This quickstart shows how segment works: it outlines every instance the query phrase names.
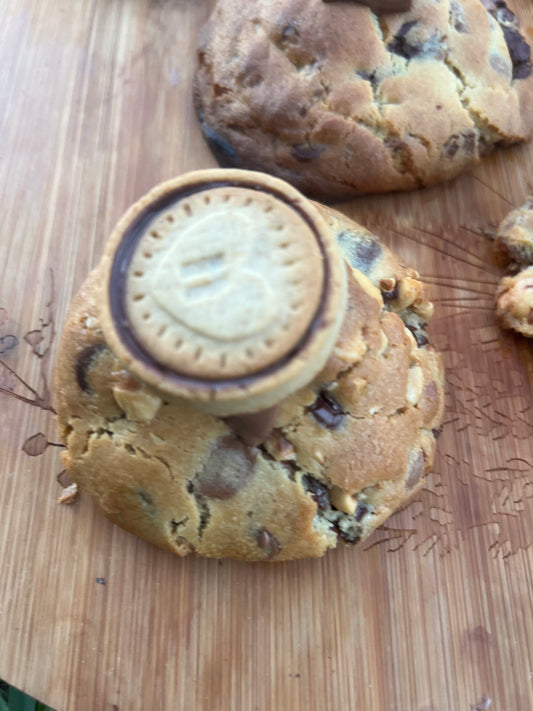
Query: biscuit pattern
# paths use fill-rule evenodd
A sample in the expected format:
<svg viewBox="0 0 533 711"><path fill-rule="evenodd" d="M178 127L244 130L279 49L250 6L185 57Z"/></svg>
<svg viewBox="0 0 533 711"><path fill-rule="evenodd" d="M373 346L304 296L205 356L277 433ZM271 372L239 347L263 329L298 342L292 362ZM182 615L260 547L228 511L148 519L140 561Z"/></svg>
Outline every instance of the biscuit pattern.
<svg viewBox="0 0 533 711"><path fill-rule="evenodd" d="M55 389L60 435L67 448L62 457L70 477L91 496L113 522L153 543L177 553L256 560L280 560L320 556L340 540L353 543L364 539L423 485L432 465L443 412L443 375L441 358L429 344L424 329L432 310L416 272L402 266L370 233L332 210L321 209L345 256L349 294L347 311L335 349L322 371L309 385L286 399L280 406L271 433L257 446L247 446L223 419L199 411L185 402L167 402L131 376L108 348L100 328L97 304L99 273L93 271L73 303L64 332L55 370Z"/></svg>
<svg viewBox="0 0 533 711"><path fill-rule="evenodd" d="M533 131L533 81L530 48L513 13L502 0L415 0L410 12L379 16L357 3L325 3L320 0L261 0L244 4L234 0L220 0L200 36L195 91L196 108L205 137L221 164L264 170L287 180L308 194L336 199L358 193L416 189L450 179L472 166L495 147L527 140Z"/></svg>

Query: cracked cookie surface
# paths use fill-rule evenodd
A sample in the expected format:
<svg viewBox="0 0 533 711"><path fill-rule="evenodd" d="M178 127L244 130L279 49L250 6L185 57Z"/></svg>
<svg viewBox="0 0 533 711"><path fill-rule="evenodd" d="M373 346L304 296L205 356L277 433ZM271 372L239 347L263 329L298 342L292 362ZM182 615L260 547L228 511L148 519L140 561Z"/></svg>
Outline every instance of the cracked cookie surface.
<svg viewBox="0 0 533 711"><path fill-rule="evenodd" d="M194 99L204 135L222 165L263 170L291 182L307 194L336 199L353 194L415 189L450 179L472 166L497 145L508 145L529 139L533 130L533 78L529 44L514 14L502 0L415 0L409 12L378 16L364 6L352 3L326 3L321 0L261 0L244 4L236 0L220 0L200 36Z"/></svg>
<svg viewBox="0 0 533 711"><path fill-rule="evenodd" d="M96 300L100 275L97 269L89 276L69 311L55 369L55 391L60 437L67 447L62 457L70 478L97 503L110 520L150 542L179 554L272 561L319 556L342 540L353 544L365 538L424 484L432 465L443 412L443 375L441 357L429 344L424 328L433 311L416 272L405 267L367 231L333 210L320 207L345 256L349 295L347 311L336 346L324 368L308 386L282 401L269 434L256 446L247 446L228 421L199 411L185 402L169 402L134 378L109 350L101 331Z"/></svg>

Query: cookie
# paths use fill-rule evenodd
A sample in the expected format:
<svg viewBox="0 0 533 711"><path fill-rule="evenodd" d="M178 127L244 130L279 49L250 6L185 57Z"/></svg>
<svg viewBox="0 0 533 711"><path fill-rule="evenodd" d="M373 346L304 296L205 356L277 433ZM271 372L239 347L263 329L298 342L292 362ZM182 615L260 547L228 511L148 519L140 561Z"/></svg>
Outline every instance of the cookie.
<svg viewBox="0 0 533 711"><path fill-rule="evenodd" d="M102 260L83 285L68 314L55 367L55 400L61 441L66 445L62 458L70 478L93 499L111 521L150 542L183 556L190 554L258 561L276 561L320 556L340 542L361 542L423 486L432 467L443 414L443 373L441 356L428 343L426 326L433 310L416 272L404 266L369 232L335 211L298 197L297 205L332 239L331 264L339 256L345 277L345 301L340 304L342 320L326 360L307 382L265 411L220 416L206 410L199 402L148 382L116 353L109 324L109 262L117 253L116 234L128 237L132 211L120 222ZM176 226L178 213L153 197L142 201L137 216L151 214L151 219L175 217ZM256 176L258 193L271 184L268 177ZM282 245L267 240L269 250L279 253ZM179 233L187 232L186 220Z"/></svg>
<svg viewBox="0 0 533 711"><path fill-rule="evenodd" d="M263 170L287 180L309 195L336 200L356 194L417 189L448 180L477 164L493 148L528 140L533 132L533 81L530 48L517 19L502 0L414 0L411 11L376 16L368 7L352 2L327 3L322 0L258 0L244 4L238 0L219 0L199 39L194 95L196 108L203 133L221 165Z"/></svg>
<svg viewBox="0 0 533 711"><path fill-rule="evenodd" d="M498 285L496 296L496 313L501 325L505 328L514 330L528 337L533 337L533 265L513 275L504 277Z"/></svg>
<svg viewBox="0 0 533 711"><path fill-rule="evenodd" d="M515 271L533 264L533 195L527 199L523 205L509 213L499 226L495 242L496 253L501 263L511 271Z"/></svg>
<svg viewBox="0 0 533 711"><path fill-rule="evenodd" d="M345 272L334 239L320 215L292 186L268 176L244 171L209 170L196 172L162 184L130 208L114 230L103 258L103 295L101 315L105 340L133 374L165 394L191 400L218 415L249 413L270 407L307 382L324 365L340 328L345 301Z"/></svg>

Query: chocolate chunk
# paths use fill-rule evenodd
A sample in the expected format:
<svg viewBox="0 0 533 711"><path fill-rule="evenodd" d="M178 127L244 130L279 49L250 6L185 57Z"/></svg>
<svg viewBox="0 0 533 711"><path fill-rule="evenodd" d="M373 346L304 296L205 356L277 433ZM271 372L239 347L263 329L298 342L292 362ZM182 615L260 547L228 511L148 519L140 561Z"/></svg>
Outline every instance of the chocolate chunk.
<svg viewBox="0 0 533 711"><path fill-rule="evenodd" d="M368 235L361 235L345 230L337 235L337 240L350 266L366 274L370 272L373 266L381 255L382 249L379 243L372 237Z"/></svg>
<svg viewBox="0 0 533 711"><path fill-rule="evenodd" d="M304 144L297 144L293 145L291 151L293 156L297 159L303 162L310 161L319 157L325 151L325 147L320 145Z"/></svg>
<svg viewBox="0 0 533 711"><path fill-rule="evenodd" d="M513 79L524 79L530 76L532 71L531 56L531 51L528 44L516 29L503 25L502 29L509 52L513 66Z"/></svg>
<svg viewBox="0 0 533 711"><path fill-rule="evenodd" d="M356 522L360 522L364 516L372 510L368 504L362 502L358 502L355 514L355 518Z"/></svg>
<svg viewBox="0 0 533 711"><path fill-rule="evenodd" d="M408 472L406 483L406 487L409 489L415 486L425 474L425 464L424 455L422 450L412 450L409 455Z"/></svg>
<svg viewBox="0 0 533 711"><path fill-rule="evenodd" d="M257 451L245 445L233 435L229 435L218 440L211 452L210 456L204 467L196 476L192 483L192 488L195 494L219 500L229 499L245 486L253 475L257 455Z"/></svg>
<svg viewBox="0 0 533 711"><path fill-rule="evenodd" d="M441 426L440 428L431 430L433 435L436 441L439 438L442 433L443 430Z"/></svg>
<svg viewBox="0 0 533 711"><path fill-rule="evenodd" d="M417 327L410 324L405 324L405 326L413 335L419 347L423 347L429 343L427 336L421 331Z"/></svg>
<svg viewBox="0 0 533 711"><path fill-rule="evenodd" d="M284 26L281 32L280 40L283 45L288 44L297 44L300 38L300 34L295 22L290 22Z"/></svg>
<svg viewBox="0 0 533 711"><path fill-rule="evenodd" d="M275 536L266 529L260 529L255 536L257 544L266 554L269 559L277 555L281 551L281 547Z"/></svg>
<svg viewBox="0 0 533 711"><path fill-rule="evenodd" d="M402 24L398 32L389 44L387 49L391 52L408 59L415 57L421 54L423 50L420 45L412 44L409 41L406 37L412 27L417 24L416 19Z"/></svg>
<svg viewBox="0 0 533 711"><path fill-rule="evenodd" d="M76 380L80 389L87 393L91 393L91 390L88 379L88 372L94 361L106 348L105 343L96 343L83 349L76 360L75 369Z"/></svg>
<svg viewBox="0 0 533 711"><path fill-rule="evenodd" d="M335 527L338 533L345 542L353 544L358 543L361 539L361 535L352 530L344 530L341 528Z"/></svg>
<svg viewBox="0 0 533 711"><path fill-rule="evenodd" d="M475 131L466 131L459 134L454 134L444 143L441 151L444 156L450 158L454 157L460 149L464 155L470 156L473 155L476 149L477 139L477 135Z"/></svg>
<svg viewBox="0 0 533 711"><path fill-rule="evenodd" d="M208 144L215 158L222 167L229 167L240 168L242 164L240 158L230 142L219 134L213 129L201 118L201 127L204 137Z"/></svg>
<svg viewBox="0 0 533 711"><path fill-rule="evenodd" d="M463 6L461 4L458 0L451 0L450 5L450 9L451 23L454 29L459 33L466 33L468 30Z"/></svg>
<svg viewBox="0 0 533 711"><path fill-rule="evenodd" d="M395 284L394 288L390 291L386 291L382 289L382 295L383 299L385 302L392 301L398 298L399 294L398 288L398 284Z"/></svg>
<svg viewBox="0 0 533 711"><path fill-rule="evenodd" d="M330 502L328 490L320 481L310 475L303 475L302 480L305 487L310 494L320 510L325 511L330 508Z"/></svg>
<svg viewBox="0 0 533 711"><path fill-rule="evenodd" d="M231 416L224 419L225 422L235 434L240 439L248 446L253 447L260 445L265 441L272 431L280 408L278 404L268 409L255 413Z"/></svg>
<svg viewBox="0 0 533 711"><path fill-rule="evenodd" d="M339 404L331 395L328 391L321 391L318 395L314 403L308 408L308 412L323 426L333 430L339 428L343 422L345 416Z"/></svg>
<svg viewBox="0 0 533 711"><path fill-rule="evenodd" d="M513 79L524 79L530 76L532 72L531 53L530 47L518 30L519 22L514 14L503 0L481 0L483 5L499 24L502 30L504 37L511 59L513 67L513 71L512 75Z"/></svg>

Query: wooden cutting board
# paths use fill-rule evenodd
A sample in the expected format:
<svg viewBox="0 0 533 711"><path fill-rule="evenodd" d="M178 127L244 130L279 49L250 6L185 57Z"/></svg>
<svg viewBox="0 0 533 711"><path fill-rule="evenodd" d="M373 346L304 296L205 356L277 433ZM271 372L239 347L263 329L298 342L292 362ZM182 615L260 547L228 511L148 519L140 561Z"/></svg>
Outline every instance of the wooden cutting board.
<svg viewBox="0 0 533 711"><path fill-rule="evenodd" d="M492 309L493 293L500 274L491 257L491 241L484 235L533 188L533 146L513 148L487 159L474 172L446 185L413 194L362 198L342 205L343 210L374 230L429 282L436 309L431 335L445 354L448 380L446 418L434 475L426 490L361 547L336 549L321 560L272 565L175 558L140 541L105 521L86 496L73 506L58 505L60 461L49 389L52 364L69 301L100 254L107 235L125 208L157 182L188 170L215 165L196 124L190 96L196 34L213 4L210 0L0 0L0 183L3 211L0 241L0 676L60 711L134 711L138 710L250 711L323 709L378 711L526 711L533 708L533 344L498 330ZM532 0L512 2L533 36Z"/></svg>

